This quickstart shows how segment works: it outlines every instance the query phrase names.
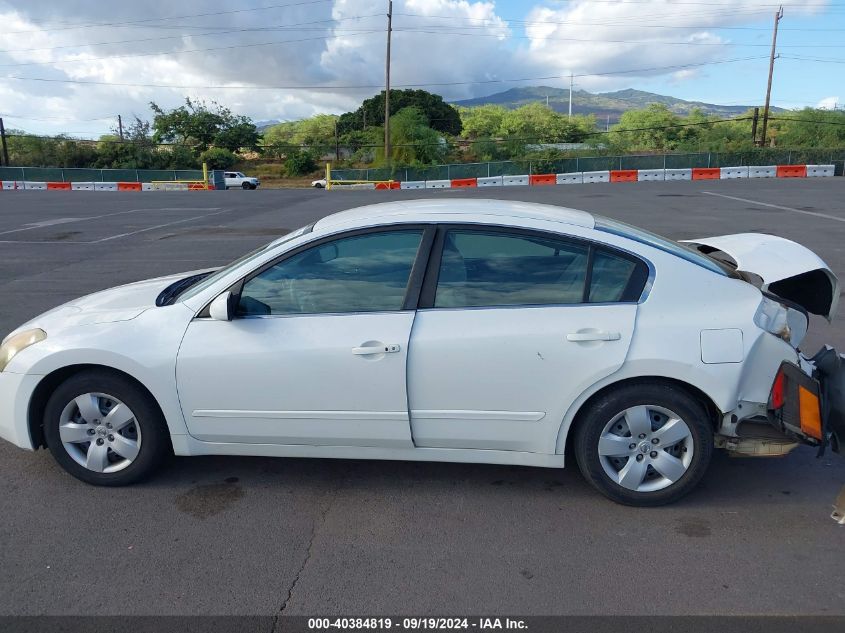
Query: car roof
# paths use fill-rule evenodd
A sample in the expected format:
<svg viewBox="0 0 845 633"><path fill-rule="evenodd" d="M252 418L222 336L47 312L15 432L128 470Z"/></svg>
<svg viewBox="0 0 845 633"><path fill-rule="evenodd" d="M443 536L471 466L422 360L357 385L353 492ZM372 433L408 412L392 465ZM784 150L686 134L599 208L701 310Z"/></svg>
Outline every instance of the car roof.
<svg viewBox="0 0 845 633"><path fill-rule="evenodd" d="M397 222L409 223L430 221L432 216L455 216L455 221L501 223L519 225L521 220L542 220L588 228L594 228L595 224L594 216L588 212L552 205L515 201L487 199L479 199L441 198L388 202L354 208L333 214L318 221L314 226L314 231L319 232L339 227L369 226Z"/></svg>

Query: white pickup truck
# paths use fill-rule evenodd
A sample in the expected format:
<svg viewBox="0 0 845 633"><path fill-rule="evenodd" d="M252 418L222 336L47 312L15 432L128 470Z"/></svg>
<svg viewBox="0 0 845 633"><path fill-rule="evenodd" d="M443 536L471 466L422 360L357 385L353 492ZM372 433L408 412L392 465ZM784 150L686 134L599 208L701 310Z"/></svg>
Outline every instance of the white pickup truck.
<svg viewBox="0 0 845 633"><path fill-rule="evenodd" d="M245 190L251 189L253 190L259 188L260 182L258 178L245 176L242 172L225 172L224 176L226 189L234 188L241 188Z"/></svg>

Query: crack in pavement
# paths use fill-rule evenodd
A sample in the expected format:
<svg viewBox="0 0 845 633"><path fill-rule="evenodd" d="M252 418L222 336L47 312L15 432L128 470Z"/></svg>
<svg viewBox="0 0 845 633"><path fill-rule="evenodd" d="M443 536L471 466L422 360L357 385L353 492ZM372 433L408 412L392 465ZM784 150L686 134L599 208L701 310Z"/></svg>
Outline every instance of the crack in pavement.
<svg viewBox="0 0 845 633"><path fill-rule="evenodd" d="M312 523L312 527L307 546L305 556L286 594L286 596L274 618L270 633L275 633L280 618L284 613L299 582L301 576L308 564L312 556L314 543L319 529L325 524L327 516L332 506L337 498L345 480L346 476L340 478L337 486L332 490L324 495L324 506Z"/></svg>

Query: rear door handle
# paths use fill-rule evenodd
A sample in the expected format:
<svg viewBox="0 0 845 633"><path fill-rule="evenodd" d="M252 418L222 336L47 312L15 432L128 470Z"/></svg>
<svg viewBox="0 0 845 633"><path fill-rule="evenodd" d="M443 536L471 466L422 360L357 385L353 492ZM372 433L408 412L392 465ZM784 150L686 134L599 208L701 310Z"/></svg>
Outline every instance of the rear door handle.
<svg viewBox="0 0 845 633"><path fill-rule="evenodd" d="M569 333L566 337L568 341L577 342L602 341L612 341L619 340L622 335L618 332L614 332L595 331L591 332L581 332Z"/></svg>
<svg viewBox="0 0 845 633"><path fill-rule="evenodd" d="M384 344L386 345L372 346L365 346L352 348L352 355L372 355L390 353L397 353L401 350L401 346L398 344Z"/></svg>

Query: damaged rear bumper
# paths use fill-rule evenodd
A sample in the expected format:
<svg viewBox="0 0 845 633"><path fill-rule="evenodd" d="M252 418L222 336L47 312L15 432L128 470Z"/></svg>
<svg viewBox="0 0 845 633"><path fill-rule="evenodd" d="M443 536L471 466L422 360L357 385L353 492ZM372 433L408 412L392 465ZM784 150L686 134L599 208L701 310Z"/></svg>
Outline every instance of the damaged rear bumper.
<svg viewBox="0 0 845 633"><path fill-rule="evenodd" d="M809 372L788 361L783 362L774 381L767 408L767 416L770 422L783 433L804 443L819 447L820 451L829 446L835 452L845 455L845 357L827 345L808 361Z"/></svg>

